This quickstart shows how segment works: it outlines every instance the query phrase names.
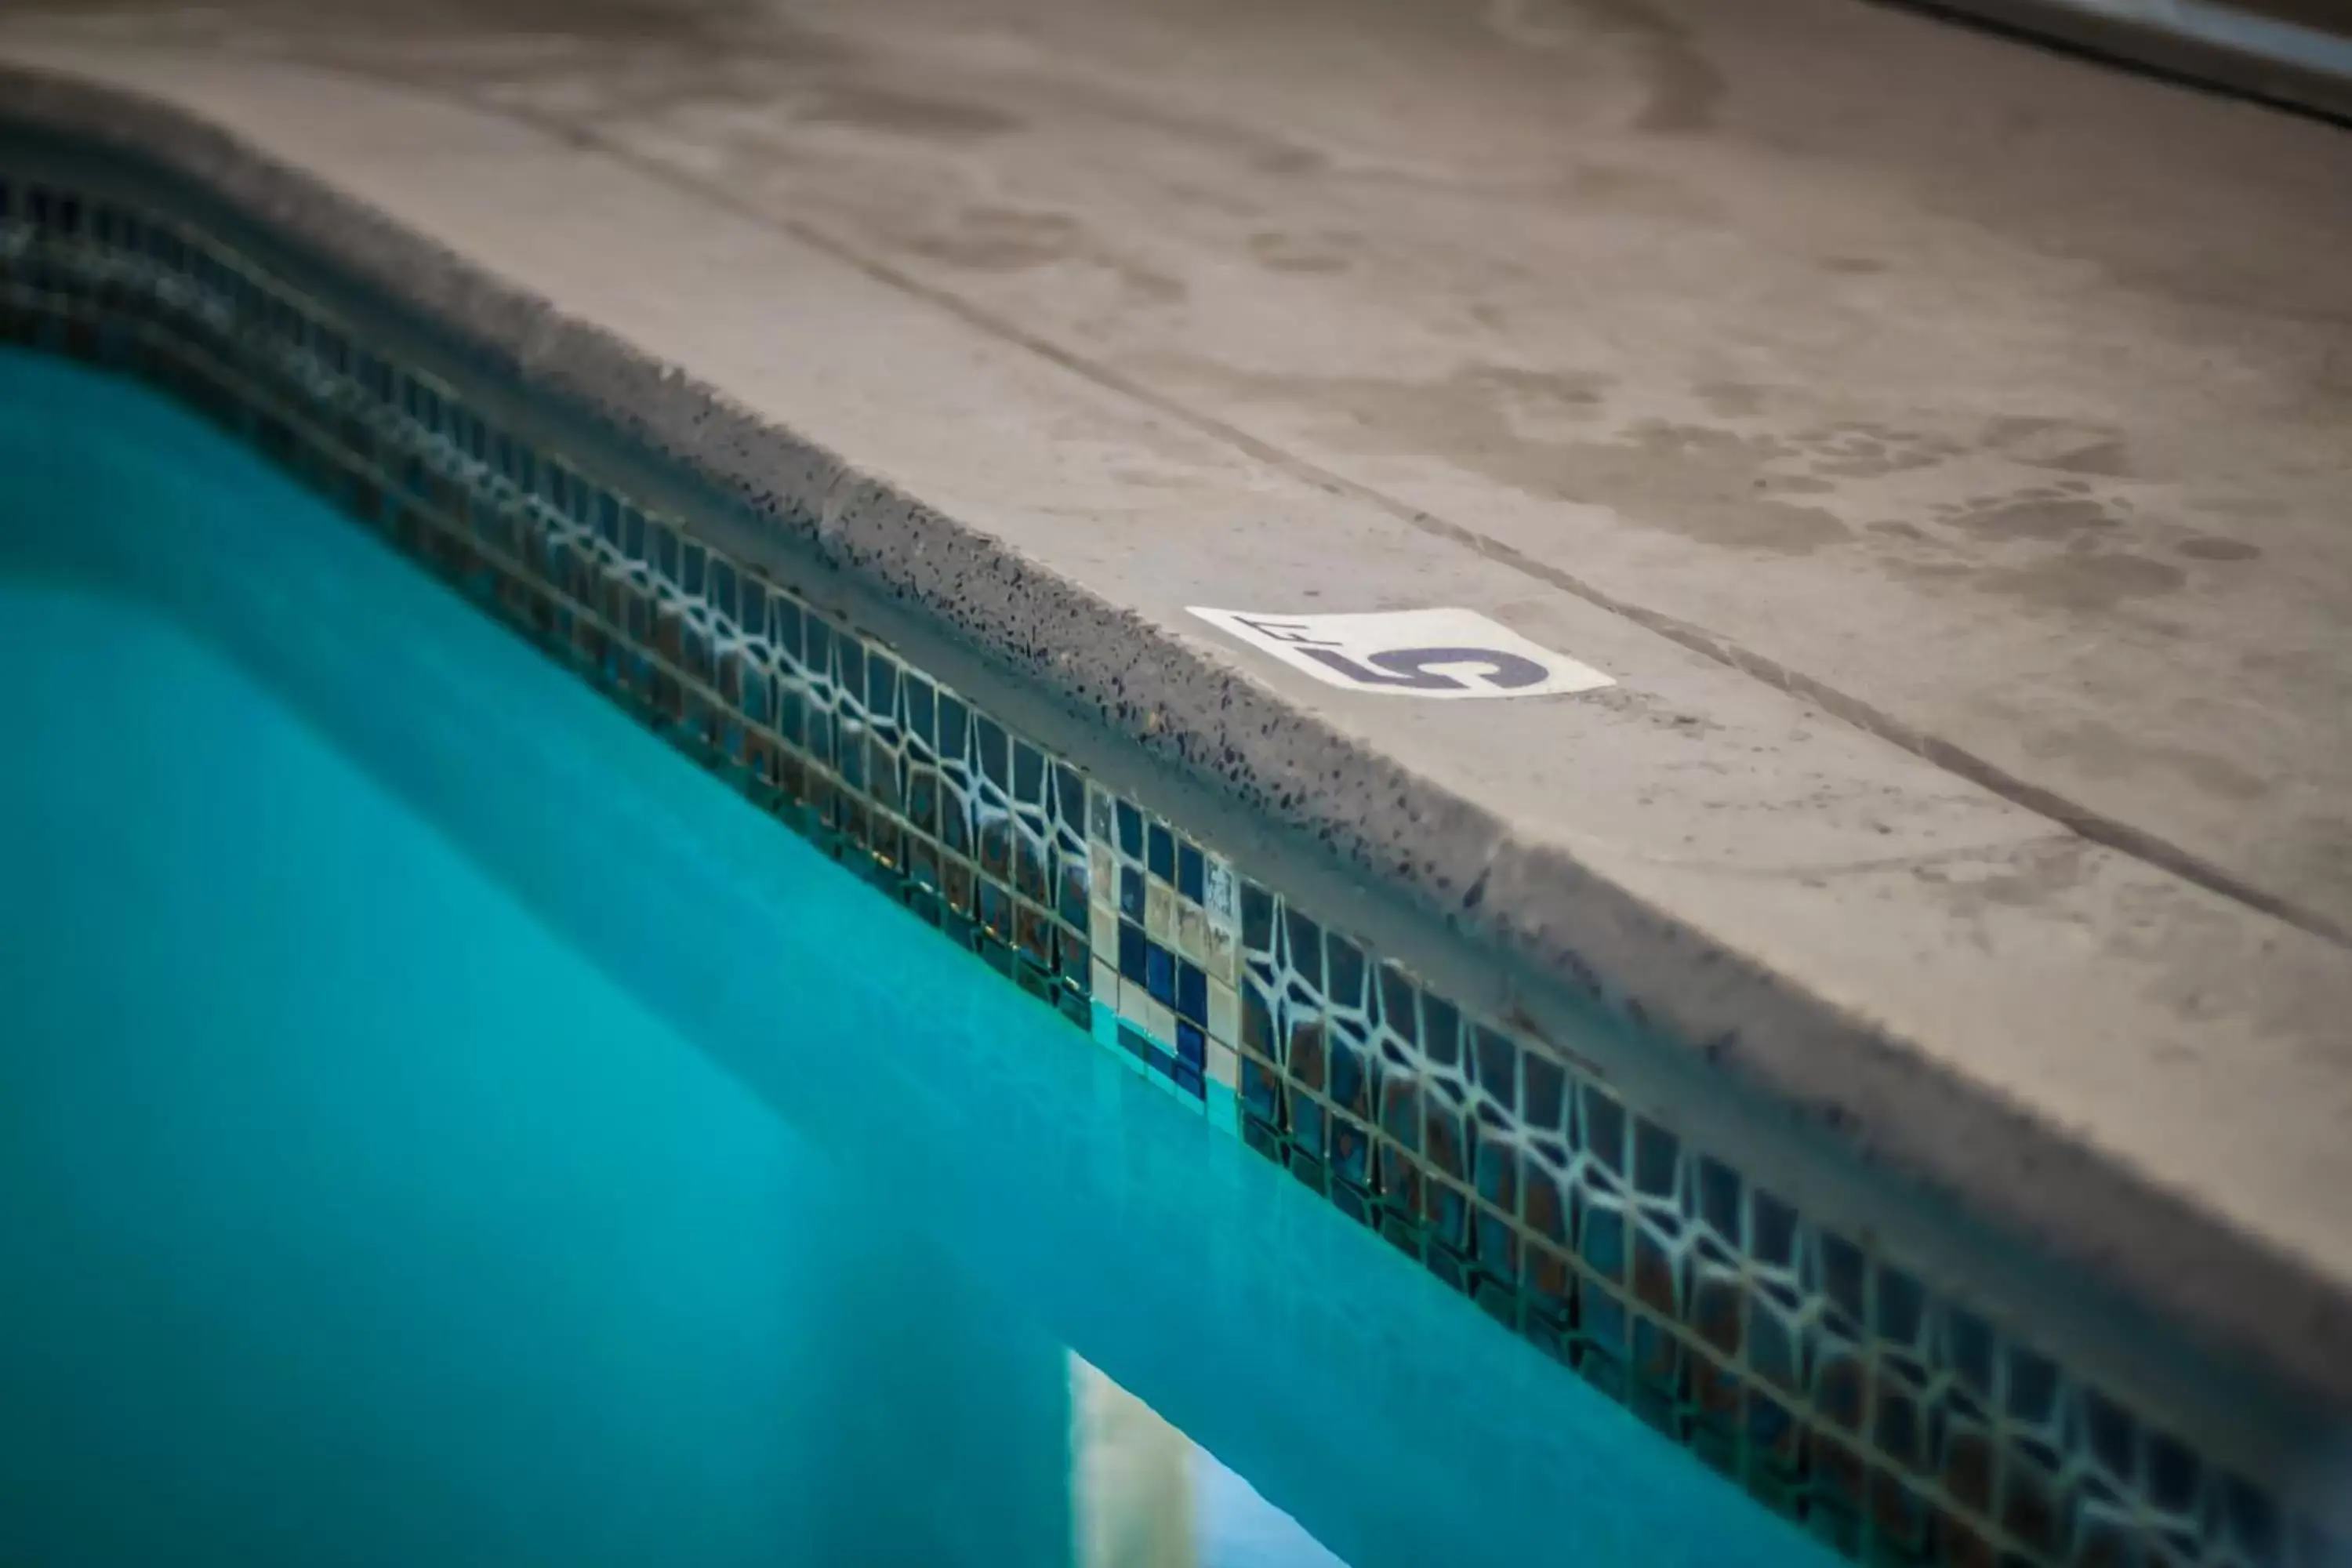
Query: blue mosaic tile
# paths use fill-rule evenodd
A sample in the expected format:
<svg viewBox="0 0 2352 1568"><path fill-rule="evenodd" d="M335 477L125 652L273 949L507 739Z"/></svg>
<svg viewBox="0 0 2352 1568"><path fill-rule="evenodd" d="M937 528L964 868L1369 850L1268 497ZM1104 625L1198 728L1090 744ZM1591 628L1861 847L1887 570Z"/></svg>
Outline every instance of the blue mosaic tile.
<svg viewBox="0 0 2352 1568"><path fill-rule="evenodd" d="M138 374L257 444L778 816L1057 1011L1134 1070L1285 1169L1507 1325L1841 1552L1876 1563L2200 1564L2200 1568L2331 1568L2352 1560L2307 1514L2222 1467L1864 1239L1819 1224L1597 1077L1496 1020L1468 1016L1391 959L1316 918L1142 804L1107 788L849 623L478 410L458 389L379 353L348 325L201 232L68 190L0 176L0 340L73 354Z"/></svg>

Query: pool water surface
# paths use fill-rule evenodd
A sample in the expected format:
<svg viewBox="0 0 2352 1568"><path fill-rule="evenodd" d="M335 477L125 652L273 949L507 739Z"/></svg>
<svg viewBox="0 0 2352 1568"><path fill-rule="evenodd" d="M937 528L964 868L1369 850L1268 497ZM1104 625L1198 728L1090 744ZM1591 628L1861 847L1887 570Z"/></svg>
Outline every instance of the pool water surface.
<svg viewBox="0 0 2352 1568"><path fill-rule="evenodd" d="M1817 1563L1826 1555L1401 1258L663 745L589 689L226 438L130 384L19 353L0 357L0 1563L26 1565L861 1563L1316 1564Z"/></svg>

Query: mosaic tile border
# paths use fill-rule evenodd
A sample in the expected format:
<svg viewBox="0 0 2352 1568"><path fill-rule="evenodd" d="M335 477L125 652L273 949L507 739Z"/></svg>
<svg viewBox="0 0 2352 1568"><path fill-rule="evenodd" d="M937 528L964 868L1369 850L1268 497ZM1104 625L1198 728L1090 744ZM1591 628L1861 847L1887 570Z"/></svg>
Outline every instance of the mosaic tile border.
<svg viewBox="0 0 2352 1568"><path fill-rule="evenodd" d="M1869 1563L2315 1568L2352 1562L2351 1550L1893 1259L1812 1220L1623 1100L1601 1078L1476 1016L1014 728L853 626L487 417L441 379L379 354L345 321L222 244L168 216L0 175L0 338L134 373L228 426L580 673L745 795L1058 1012L1169 1094L1252 1147L1756 1497L1848 1555Z"/></svg>

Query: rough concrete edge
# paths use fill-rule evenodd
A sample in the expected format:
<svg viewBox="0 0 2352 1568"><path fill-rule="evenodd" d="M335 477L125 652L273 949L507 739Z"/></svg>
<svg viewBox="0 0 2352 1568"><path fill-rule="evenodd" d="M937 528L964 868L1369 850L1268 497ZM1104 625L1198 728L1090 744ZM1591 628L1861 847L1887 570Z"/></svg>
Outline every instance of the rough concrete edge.
<svg viewBox="0 0 2352 1568"><path fill-rule="evenodd" d="M1486 810L1433 785L1148 623L752 413L607 333L478 269L455 253L191 112L132 90L0 60L0 100L12 119L164 168L444 330L503 373L590 412L621 435L698 475L790 540L1103 724L1111 735L1235 798L1453 931L1494 946L1505 959L1672 1042L1794 1111L1857 1154L1986 1219L2005 1235L2166 1316L2241 1373L2271 1380L2289 1403L2352 1411L2352 1295L2141 1173L2108 1162L2021 1105L1944 1071L1869 1017L1774 974L1547 847L1524 845Z"/></svg>

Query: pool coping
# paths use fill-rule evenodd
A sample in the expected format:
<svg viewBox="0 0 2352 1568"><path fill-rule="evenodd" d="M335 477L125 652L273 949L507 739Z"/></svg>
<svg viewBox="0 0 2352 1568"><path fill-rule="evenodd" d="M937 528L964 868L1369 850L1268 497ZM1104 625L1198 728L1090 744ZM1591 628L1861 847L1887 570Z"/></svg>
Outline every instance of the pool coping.
<svg viewBox="0 0 2352 1568"><path fill-rule="evenodd" d="M1007 545L984 525L965 526L599 329L479 268L276 155L142 91L17 72L5 76L11 112L152 159L443 326L523 383L550 386L656 450L677 458L859 587L910 644L941 634L1030 687L1040 729L1099 727L1132 742L1142 786L1236 835L1268 835L1249 819L1273 819L1284 866L1413 953L1451 950L1432 963L1467 976L1499 954L1509 971L1456 985L1520 1013L1538 1037L1576 1038L1592 1005L1698 1046L1689 1060L1657 1068L1734 1100L1760 1087L1760 1104L1739 1112L1763 1140L1791 1129L1781 1104L1874 1160L1939 1185L1957 1208L1990 1215L2187 1322L2252 1364L2266 1366L2334 1403L2352 1397L2352 1303L2323 1272L2069 1138L2063 1129L1926 1060L1863 1001L1832 995L1710 940L1696 926L1580 866L1556 846L1522 841L1493 810L1397 762L1228 653L1222 658ZM2071 1203L2037 1207L2062 1170ZM1347 791L1309 784L1346 776Z"/></svg>

